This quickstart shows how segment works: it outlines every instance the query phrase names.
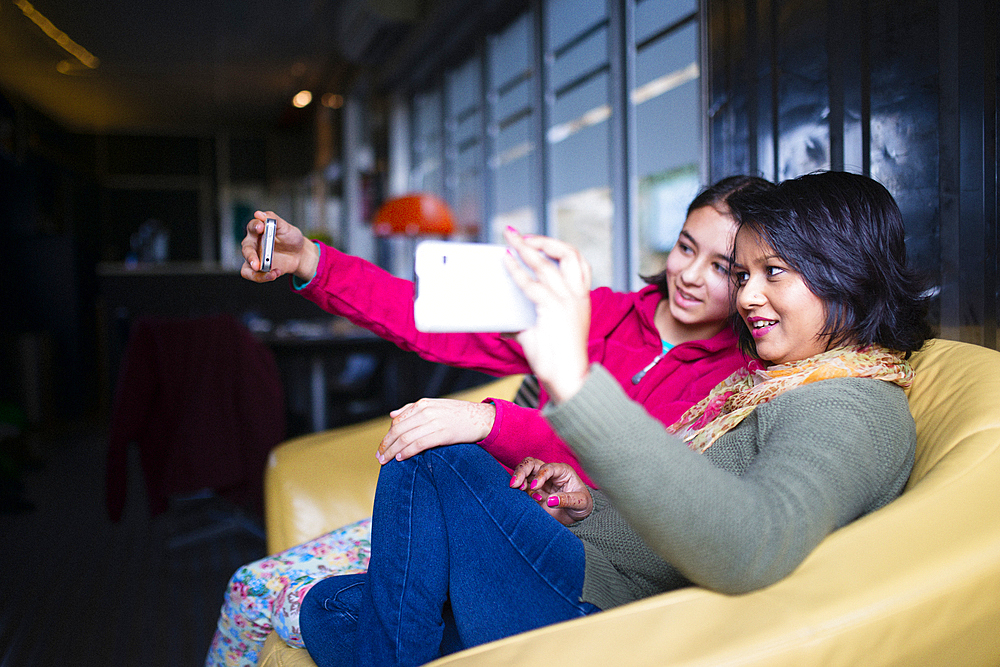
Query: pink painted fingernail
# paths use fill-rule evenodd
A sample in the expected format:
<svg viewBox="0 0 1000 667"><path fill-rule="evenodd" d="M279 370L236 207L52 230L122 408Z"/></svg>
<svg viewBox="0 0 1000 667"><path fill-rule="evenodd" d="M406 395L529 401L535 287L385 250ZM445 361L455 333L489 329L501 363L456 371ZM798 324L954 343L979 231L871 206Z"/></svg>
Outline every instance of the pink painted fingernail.
<svg viewBox="0 0 1000 667"><path fill-rule="evenodd" d="M511 479L509 484L512 488L516 486L515 481L516 483L516 476L513 476Z"/></svg>
<svg viewBox="0 0 1000 667"><path fill-rule="evenodd" d="M533 494L532 497L534 499L537 501L541 501L542 499L542 495L540 494Z"/></svg>
<svg viewBox="0 0 1000 667"><path fill-rule="evenodd" d="M551 495L547 500L547 505L550 507L556 507L559 503L559 498L555 495Z"/></svg>
<svg viewBox="0 0 1000 667"><path fill-rule="evenodd" d="M536 478L535 480L532 480L530 487L532 489L538 488L537 487L539 482Z"/></svg>

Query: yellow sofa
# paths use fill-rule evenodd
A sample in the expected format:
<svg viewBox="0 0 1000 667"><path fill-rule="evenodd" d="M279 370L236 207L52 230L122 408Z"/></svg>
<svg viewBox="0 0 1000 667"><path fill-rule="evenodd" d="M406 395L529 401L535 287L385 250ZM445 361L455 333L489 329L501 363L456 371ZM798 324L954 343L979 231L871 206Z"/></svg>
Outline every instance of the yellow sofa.
<svg viewBox="0 0 1000 667"><path fill-rule="evenodd" d="M696 587L670 592L585 618L550 626L441 658L433 666L548 664L602 667L615 664L673 666L757 665L771 667L813 665L1000 665L1000 352L968 344L936 339L913 357L917 377L908 395L918 432L916 465L903 496L890 505L831 534L790 576L774 585L746 595L727 596ZM370 514L378 466L372 452L387 428L385 420L295 439L275 449L266 476L268 548L278 551ZM261 666L313 666L305 650L289 648L272 632L261 655ZM508 378L468 394L469 398L513 395L519 378Z"/></svg>

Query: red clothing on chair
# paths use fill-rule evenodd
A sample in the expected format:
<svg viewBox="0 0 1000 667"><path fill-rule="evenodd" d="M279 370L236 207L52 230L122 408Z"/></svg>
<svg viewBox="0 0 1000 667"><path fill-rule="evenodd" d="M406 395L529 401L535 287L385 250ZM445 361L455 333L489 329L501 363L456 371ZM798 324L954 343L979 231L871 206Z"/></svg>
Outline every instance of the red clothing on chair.
<svg viewBox="0 0 1000 667"><path fill-rule="evenodd" d="M262 478L268 452L285 437L285 413L283 391L273 353L231 316L224 315L193 319L141 319L134 322L120 371L112 414L107 465L107 507L112 520L119 520L125 504L128 444L138 444L152 516L165 510L169 496L194 492L209 488L251 510L259 511L262 505Z"/></svg>

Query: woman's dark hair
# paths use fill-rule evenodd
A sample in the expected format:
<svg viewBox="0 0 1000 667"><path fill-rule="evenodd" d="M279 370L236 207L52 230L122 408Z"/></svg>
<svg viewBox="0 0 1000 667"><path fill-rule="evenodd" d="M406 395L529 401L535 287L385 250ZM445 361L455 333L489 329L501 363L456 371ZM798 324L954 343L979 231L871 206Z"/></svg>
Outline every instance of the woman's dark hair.
<svg viewBox="0 0 1000 667"><path fill-rule="evenodd" d="M847 172L817 172L783 182L768 192L736 193L728 199L729 209L739 225L738 234L749 232L756 235L801 276L810 290L825 303L827 316L824 333L830 336L829 348L851 343L864 345L876 343L907 354L920 348L931 333L926 317L925 281L907 266L903 219L895 201L887 189L871 178ZM737 328L742 351L756 355L754 342L745 324Z"/></svg>
<svg viewBox="0 0 1000 667"><path fill-rule="evenodd" d="M686 216L703 207L710 206L723 214L730 214L727 201L730 196L737 192L753 193L767 191L774 188L774 184L760 177L747 175L734 175L722 179L700 191L687 208ZM664 297L668 296L665 268L658 273L647 276L639 276L648 284L655 285Z"/></svg>

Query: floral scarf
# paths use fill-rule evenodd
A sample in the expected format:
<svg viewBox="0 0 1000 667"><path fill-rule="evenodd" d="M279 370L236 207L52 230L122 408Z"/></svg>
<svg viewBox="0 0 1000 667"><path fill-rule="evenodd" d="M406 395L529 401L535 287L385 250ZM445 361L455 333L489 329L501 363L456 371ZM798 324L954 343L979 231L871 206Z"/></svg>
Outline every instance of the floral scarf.
<svg viewBox="0 0 1000 667"><path fill-rule="evenodd" d="M870 378L894 383L907 389L913 380L913 372L909 364L900 354L878 345L841 347L792 363L754 369L748 368L740 369L713 389L708 396L686 412L666 430L679 436L693 451L704 452L722 435L736 426L758 406L793 388L825 379L848 377Z"/></svg>

